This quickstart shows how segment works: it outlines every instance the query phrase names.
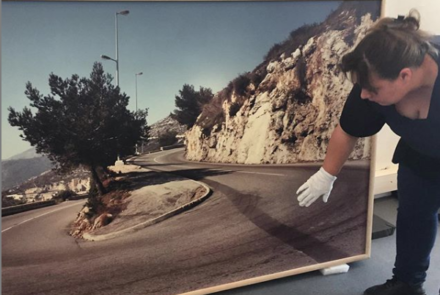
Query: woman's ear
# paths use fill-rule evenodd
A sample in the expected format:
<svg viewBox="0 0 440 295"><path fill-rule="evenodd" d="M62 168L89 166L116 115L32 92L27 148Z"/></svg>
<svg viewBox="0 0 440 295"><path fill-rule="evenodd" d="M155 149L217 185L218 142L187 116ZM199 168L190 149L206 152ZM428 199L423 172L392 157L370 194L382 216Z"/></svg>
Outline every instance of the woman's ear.
<svg viewBox="0 0 440 295"><path fill-rule="evenodd" d="M411 80L413 73L412 69L410 68L403 68L400 72L398 78L404 82L409 82Z"/></svg>

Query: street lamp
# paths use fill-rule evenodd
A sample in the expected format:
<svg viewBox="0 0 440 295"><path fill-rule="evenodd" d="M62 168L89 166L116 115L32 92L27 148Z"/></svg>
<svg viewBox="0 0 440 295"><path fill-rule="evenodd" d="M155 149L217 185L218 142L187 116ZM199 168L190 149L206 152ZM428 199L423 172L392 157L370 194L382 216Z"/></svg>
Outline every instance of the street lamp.
<svg viewBox="0 0 440 295"><path fill-rule="evenodd" d="M101 55L102 60L103 59L110 60L117 62L118 61L106 55Z"/></svg>
<svg viewBox="0 0 440 295"><path fill-rule="evenodd" d="M101 55L101 58L114 61L116 64L116 82L118 87L119 85L119 62L118 43L118 15L127 15L129 14L129 10L123 10L125 11L116 12L115 15L115 33L116 53L116 58L114 59L109 57L105 55Z"/></svg>
<svg viewBox="0 0 440 295"><path fill-rule="evenodd" d="M136 113L138 110L138 105L137 90L137 76L139 76L143 74L143 72L138 72L140 73L136 73L135 76L135 86L136 102Z"/></svg>

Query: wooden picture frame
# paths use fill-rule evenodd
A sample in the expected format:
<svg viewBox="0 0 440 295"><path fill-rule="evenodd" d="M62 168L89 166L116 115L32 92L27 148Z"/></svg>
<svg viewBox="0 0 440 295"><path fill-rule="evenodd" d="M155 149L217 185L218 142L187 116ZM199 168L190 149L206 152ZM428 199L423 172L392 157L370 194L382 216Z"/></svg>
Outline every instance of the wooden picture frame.
<svg viewBox="0 0 440 295"><path fill-rule="evenodd" d="M292 33L267 50L267 58L248 73L237 75L213 96L217 106L206 107L196 122L186 134L185 151L178 150L178 155L185 153L186 159L176 163L175 150L165 151L133 161L149 169L171 173L198 181L209 187L211 192L207 198L185 211L150 226L135 230L134 237L143 236L142 245L130 241L126 246L121 238L92 242L80 241L81 251L85 251L83 265L84 270L95 275L102 269L107 269L97 276L101 282L91 278L80 286L69 282L63 275L63 270L52 269L49 277L38 273L36 265L47 263L37 259L35 264L27 265L26 261L12 259L16 253L3 251L3 287L14 295L21 280L24 285L27 279L17 276L17 271L34 272L35 278L43 280L35 284L35 292L62 294L62 290L49 288L57 280L65 281L65 286L80 294L91 288L98 293L111 291L129 294L183 294L188 295L207 294L309 272L369 258L371 249L375 145L374 138L360 140L349 161L338 177L328 203L319 200L308 208L299 208L295 192L321 166L331 133L336 125L351 84L337 68L337 61L362 37L366 30L380 15L384 1L290 1L297 4L291 13L301 15L301 4L340 2L334 11L328 9L327 16L318 24L309 23L291 29ZM74 266L68 258L59 258L66 263L65 276L81 272L81 267ZM138 257L127 262L118 256L118 251L131 252ZM126 273L132 283L122 280L124 262L133 268ZM125 6L139 8L139 2L127 2ZM199 4L209 5L203 2L188 2L187 6ZM246 81L244 88L240 88L240 76ZM248 1L239 5L254 5L259 2ZM265 2L274 6L287 2ZM160 162L158 157L169 158L168 162ZM2 238L7 240L12 231ZM91 265L96 258L99 264ZM173 2L163 2L169 7ZM99 247L106 249L102 255ZM3 78L9 73L4 70ZM30 289L33 283L26 283ZM220 24L228 20L220 19Z"/></svg>

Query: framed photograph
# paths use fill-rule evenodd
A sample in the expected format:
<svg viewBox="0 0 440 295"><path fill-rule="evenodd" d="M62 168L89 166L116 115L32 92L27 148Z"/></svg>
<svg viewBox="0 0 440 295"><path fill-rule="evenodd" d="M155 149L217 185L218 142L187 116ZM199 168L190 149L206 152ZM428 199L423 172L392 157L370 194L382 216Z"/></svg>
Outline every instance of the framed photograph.
<svg viewBox="0 0 440 295"><path fill-rule="evenodd" d="M2 5L2 162L32 147L20 138L21 131L8 123L9 107L20 110L31 104L24 93L28 81L44 95L58 96L51 89L47 79L51 73L63 78L72 76L89 77L95 64L100 63L115 85L130 98L127 107L132 112L148 109L147 123L151 128L148 137L137 145L132 163L155 175L168 175L149 184L148 194L139 187L128 196L125 210L107 225L76 238L68 234L86 200L71 201L2 218L2 291L6 294L151 294L160 295L183 294L207 294L335 266L369 258L371 248L374 168L374 144L371 138L360 139L335 183L328 202L319 199L309 207L299 207L296 191L321 167L331 135L337 125L345 101L353 85L339 68L340 58L352 48L380 16L382 1L360 1L198 2L39 2L4 1ZM184 180L204 186L203 198L170 203L171 190L167 184ZM180 125L173 137L180 143L150 147L178 121ZM188 93L209 98L186 109L178 105ZM20 171L30 171L29 164L12 173L17 178ZM139 202L145 196L161 202ZM112 231L119 232L123 234L108 236ZM162 212L153 216L155 210Z"/></svg>

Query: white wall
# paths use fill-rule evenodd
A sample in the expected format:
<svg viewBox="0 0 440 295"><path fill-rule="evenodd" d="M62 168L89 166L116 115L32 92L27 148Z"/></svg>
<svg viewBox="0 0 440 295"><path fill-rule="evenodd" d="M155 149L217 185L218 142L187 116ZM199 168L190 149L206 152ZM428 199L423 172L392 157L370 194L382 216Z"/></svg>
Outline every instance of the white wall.
<svg viewBox="0 0 440 295"><path fill-rule="evenodd" d="M381 194L392 191L397 189L396 172L397 174L397 165L393 164L391 161L394 149L398 141L398 138L386 125L381 132L377 135L376 152L376 158L375 163L376 167L374 191L375 194ZM421 15L421 29L433 34L440 35L440 0L383 0L382 10L382 16L396 17L399 15L406 15L413 8L417 9Z"/></svg>
<svg viewBox="0 0 440 295"><path fill-rule="evenodd" d="M421 29L422 29L434 34L440 34L440 22L439 18L440 6L440 0L384 0L384 13L381 15L387 16L394 17L400 14L405 15L413 8L417 9L421 15Z"/></svg>

